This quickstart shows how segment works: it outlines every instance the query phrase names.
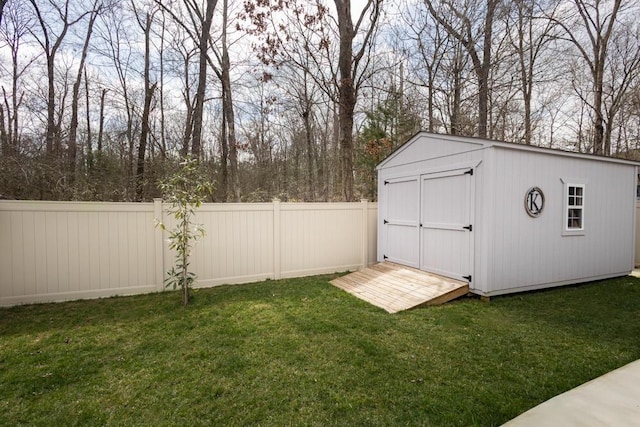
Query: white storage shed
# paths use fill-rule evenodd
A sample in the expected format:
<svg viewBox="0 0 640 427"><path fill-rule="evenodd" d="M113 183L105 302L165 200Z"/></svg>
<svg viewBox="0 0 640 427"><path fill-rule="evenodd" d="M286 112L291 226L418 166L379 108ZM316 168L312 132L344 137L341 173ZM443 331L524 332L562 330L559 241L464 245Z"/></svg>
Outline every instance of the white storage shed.
<svg viewBox="0 0 640 427"><path fill-rule="evenodd" d="M551 287L627 275L634 268L634 249L637 169L640 163L623 160L517 144L420 132L400 147L378 166L378 261L386 260L452 278L467 281L471 292L487 296Z"/></svg>

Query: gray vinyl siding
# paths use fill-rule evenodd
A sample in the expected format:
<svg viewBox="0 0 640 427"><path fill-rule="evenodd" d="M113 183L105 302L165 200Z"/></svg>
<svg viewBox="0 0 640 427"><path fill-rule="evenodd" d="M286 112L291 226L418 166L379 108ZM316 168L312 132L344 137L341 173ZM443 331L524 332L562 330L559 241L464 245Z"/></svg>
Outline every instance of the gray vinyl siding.
<svg viewBox="0 0 640 427"><path fill-rule="evenodd" d="M478 139L429 134L424 132L416 135L378 166L379 186L378 260L382 260L385 249L384 213L388 210L383 180L410 177L418 179L426 174L473 167L471 202L473 225L471 247L470 290L481 295L496 295L625 275L631 271L634 263L635 189L638 163L613 159ZM584 232L564 232L566 201L565 186L566 182L584 185ZM545 197L544 211L533 219L525 212L524 203L526 191L534 186L542 189ZM425 248L420 240L417 251L434 251L433 246ZM419 254L404 256L413 260L421 258ZM429 241L436 247L446 242Z"/></svg>
<svg viewBox="0 0 640 427"><path fill-rule="evenodd" d="M635 167L622 165L512 150L492 148L497 166L492 170L495 192L492 202L488 203L489 232L494 236L489 243L489 250L480 255L486 257L487 277L483 291L488 294L501 293L506 290L515 291L521 288L530 289L568 282L578 282L606 276L629 273L633 266L633 219ZM585 184L584 234L563 236L565 200L564 185L560 178L569 178L577 184ZM545 194L545 211L537 218L531 218L524 211L524 195L529 187L539 186Z"/></svg>

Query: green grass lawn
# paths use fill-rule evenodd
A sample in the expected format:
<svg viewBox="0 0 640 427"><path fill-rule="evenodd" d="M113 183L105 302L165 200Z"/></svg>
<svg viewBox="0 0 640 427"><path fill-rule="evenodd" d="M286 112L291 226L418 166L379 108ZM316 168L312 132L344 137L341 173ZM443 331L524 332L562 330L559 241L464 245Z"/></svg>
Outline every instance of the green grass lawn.
<svg viewBox="0 0 640 427"><path fill-rule="evenodd" d="M390 315L330 285L327 276L222 287L196 291L192 306L180 308L180 294L173 292L132 297L0 309L0 425L182 425L338 425L342 426L379 425L487 426L500 424L551 397L640 357L640 280L630 277L540 292L494 298L489 304L468 298L444 305Z"/></svg>

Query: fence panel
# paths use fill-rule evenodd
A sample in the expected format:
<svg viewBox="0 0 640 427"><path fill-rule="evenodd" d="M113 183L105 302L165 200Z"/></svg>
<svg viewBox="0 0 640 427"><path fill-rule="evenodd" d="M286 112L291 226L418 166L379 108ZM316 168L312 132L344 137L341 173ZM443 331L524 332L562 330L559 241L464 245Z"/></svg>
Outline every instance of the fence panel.
<svg viewBox="0 0 640 427"><path fill-rule="evenodd" d="M203 204L197 213L195 221L204 227L206 234L194 247L192 266L198 277L197 286L205 287L228 283L244 283L273 277L273 203L257 203L255 204ZM165 249L165 266L172 266L174 254Z"/></svg>
<svg viewBox="0 0 640 427"><path fill-rule="evenodd" d="M165 206L158 200L154 203L35 202L31 201L0 201L0 305L89 298L150 292L164 289L163 281L166 270L173 264L174 255L168 248L167 233L154 226L158 216L171 227L172 220L166 217ZM198 210L196 221L203 224L207 235L196 244L191 259L193 271L198 275L196 286L201 287L256 281L269 278L294 277L338 271L353 270L376 261L376 205L372 203L275 203L241 204L205 204Z"/></svg>
<svg viewBox="0 0 640 427"><path fill-rule="evenodd" d="M3 201L0 205L0 236L7 239L9 244L0 244L0 305L20 303L74 299L147 292L157 289L158 278L154 269L153 250L154 245L153 204L115 203L87 203L23 202Z"/></svg>
<svg viewBox="0 0 640 427"><path fill-rule="evenodd" d="M352 270L356 269L363 264L362 256L363 240L363 214L362 207L353 203L329 203L325 204L283 203L281 207L280 252L282 277L296 277L307 274L319 274L329 272Z"/></svg>

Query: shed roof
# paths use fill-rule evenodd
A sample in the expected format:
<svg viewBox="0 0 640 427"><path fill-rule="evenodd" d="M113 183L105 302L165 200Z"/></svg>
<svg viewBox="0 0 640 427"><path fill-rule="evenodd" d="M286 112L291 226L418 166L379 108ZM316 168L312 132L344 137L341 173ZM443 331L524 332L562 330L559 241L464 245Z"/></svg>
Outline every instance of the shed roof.
<svg viewBox="0 0 640 427"><path fill-rule="evenodd" d="M553 155L597 161L627 165L640 166L640 162L636 161L598 155L583 153L579 153L571 151L553 148L548 148L494 140L480 138L476 137L460 136L420 131L411 137L394 151L378 165L376 169L381 169L394 158L411 145L415 143L423 136L434 138L447 141L467 143L477 146L477 149L484 149L494 147Z"/></svg>

